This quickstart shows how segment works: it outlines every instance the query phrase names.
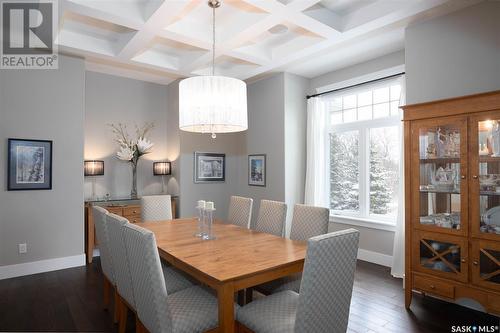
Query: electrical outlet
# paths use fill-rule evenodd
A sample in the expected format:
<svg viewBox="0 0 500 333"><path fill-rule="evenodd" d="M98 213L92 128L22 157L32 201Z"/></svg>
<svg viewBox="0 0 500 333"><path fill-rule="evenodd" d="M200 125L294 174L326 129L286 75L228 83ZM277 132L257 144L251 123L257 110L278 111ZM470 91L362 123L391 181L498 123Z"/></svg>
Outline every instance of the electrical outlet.
<svg viewBox="0 0 500 333"><path fill-rule="evenodd" d="M27 245L26 243L22 243L18 245L19 247L19 253L22 254L27 253Z"/></svg>

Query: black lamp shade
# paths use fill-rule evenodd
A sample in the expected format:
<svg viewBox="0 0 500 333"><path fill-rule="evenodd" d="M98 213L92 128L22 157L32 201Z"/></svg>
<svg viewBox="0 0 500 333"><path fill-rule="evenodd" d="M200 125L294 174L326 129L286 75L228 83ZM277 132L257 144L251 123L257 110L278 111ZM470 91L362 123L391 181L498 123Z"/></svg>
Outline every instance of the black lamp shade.
<svg viewBox="0 0 500 333"><path fill-rule="evenodd" d="M84 176L97 176L104 175L104 161L96 160L87 160L85 161L84 162Z"/></svg>
<svg viewBox="0 0 500 333"><path fill-rule="evenodd" d="M153 174L156 175L171 175L171 162L154 162L153 165Z"/></svg>

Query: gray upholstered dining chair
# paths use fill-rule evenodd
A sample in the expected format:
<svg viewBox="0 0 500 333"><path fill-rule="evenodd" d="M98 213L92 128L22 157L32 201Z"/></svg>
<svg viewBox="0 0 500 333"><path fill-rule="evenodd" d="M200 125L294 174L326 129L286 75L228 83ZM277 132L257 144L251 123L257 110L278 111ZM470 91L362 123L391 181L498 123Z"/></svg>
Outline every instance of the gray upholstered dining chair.
<svg viewBox="0 0 500 333"><path fill-rule="evenodd" d="M249 229L251 220L253 203L253 199L239 196L231 196L228 214L228 223L240 226L241 227Z"/></svg>
<svg viewBox="0 0 500 333"><path fill-rule="evenodd" d="M115 300L114 317L114 321L118 322L118 310L116 304L116 285L112 260L109 248L109 238L107 221L107 217L109 213L106 209L95 205L92 210L94 224L95 224L96 237L99 245L100 259L100 263L104 278L104 305L106 309L109 309L111 295L113 294Z"/></svg>
<svg viewBox="0 0 500 333"><path fill-rule="evenodd" d="M141 218L143 222L153 222L157 221L170 220L172 219L171 195L153 195L151 196L145 196L141 197Z"/></svg>
<svg viewBox="0 0 500 333"><path fill-rule="evenodd" d="M128 309L135 310L135 305L134 294L132 286L130 273L126 255L126 252L123 240L123 226L129 223L127 219L114 214L109 214L107 220L109 235L111 256L114 264L116 284L117 290L120 297L118 304L119 312L119 325L118 332L123 333L125 330L126 320Z"/></svg>
<svg viewBox="0 0 500 333"><path fill-rule="evenodd" d="M295 240L306 240L312 237L324 234L328 232L329 216L329 208L310 206L311 205L295 204L294 209L291 230L290 239Z"/></svg>
<svg viewBox="0 0 500 333"><path fill-rule="evenodd" d="M125 332L126 321L128 310L136 311L136 294L133 287L129 263L124 241L124 226L130 225L129 221L125 218L114 214L108 214L108 225L110 244L110 248L115 269L115 275L118 294L121 298L119 301L119 333ZM193 286L192 281L176 270L172 267L167 266L162 263L161 266L163 279L169 283L170 292L178 291Z"/></svg>
<svg viewBox="0 0 500 333"><path fill-rule="evenodd" d="M259 299L238 309L237 314L238 325L242 325L255 332L264 333L285 332L306 333L310 332L325 333L344 333L347 329L359 238L359 232L353 228L328 234L309 238L300 295L293 291L287 290Z"/></svg>
<svg viewBox="0 0 500 333"><path fill-rule="evenodd" d="M311 206L300 204L295 204L290 235L290 239L295 240L301 240L305 241L312 237L328 233L329 216L329 212L328 208ZM292 275L263 284L259 285L257 289L265 294L269 294L285 290L292 290L298 293L300 291L301 279L301 273Z"/></svg>
<svg viewBox="0 0 500 333"><path fill-rule="evenodd" d="M283 236L285 221L286 223L287 205L283 202L267 200L261 200L260 204L259 213L255 227L255 231L263 232L275 235L281 237Z"/></svg>
<svg viewBox="0 0 500 333"><path fill-rule="evenodd" d="M218 327L218 300L211 292L201 286L195 286L179 291L171 293L167 291L169 282L163 279L161 265L154 234L150 231L133 224L127 224L124 228L124 237L131 274L137 308L138 324L138 331L143 331L141 324L151 333L202 332Z"/></svg>

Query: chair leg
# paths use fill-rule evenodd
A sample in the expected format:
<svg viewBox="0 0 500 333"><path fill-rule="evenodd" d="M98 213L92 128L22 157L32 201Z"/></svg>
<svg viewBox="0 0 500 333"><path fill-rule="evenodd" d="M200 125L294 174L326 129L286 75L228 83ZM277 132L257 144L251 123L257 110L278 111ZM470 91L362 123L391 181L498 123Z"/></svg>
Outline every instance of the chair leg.
<svg viewBox="0 0 500 333"><path fill-rule="evenodd" d="M104 309L109 309L110 301L111 284L105 276L103 279L103 299Z"/></svg>
<svg viewBox="0 0 500 333"><path fill-rule="evenodd" d="M246 294L245 301L247 305L248 303L252 302L253 298L253 288L247 288L246 290Z"/></svg>
<svg viewBox="0 0 500 333"><path fill-rule="evenodd" d="M117 291L116 287L114 287L114 308L113 321L115 324L119 322L119 309L121 301Z"/></svg>
<svg viewBox="0 0 500 333"><path fill-rule="evenodd" d="M145 327L140 320L136 314L136 333L148 333L148 331Z"/></svg>
<svg viewBox="0 0 500 333"><path fill-rule="evenodd" d="M125 302L120 298L119 303L119 309L118 320L119 318L118 325L118 332L121 333L125 333L127 320L128 314L128 308Z"/></svg>

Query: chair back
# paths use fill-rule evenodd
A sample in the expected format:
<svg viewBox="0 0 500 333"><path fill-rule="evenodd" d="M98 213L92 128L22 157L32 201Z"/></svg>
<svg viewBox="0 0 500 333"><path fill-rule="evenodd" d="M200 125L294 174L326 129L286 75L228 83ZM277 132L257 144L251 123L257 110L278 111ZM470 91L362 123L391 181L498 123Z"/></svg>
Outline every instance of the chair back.
<svg viewBox="0 0 500 333"><path fill-rule="evenodd" d="M250 229L251 214L252 216L253 199L237 196L231 196L228 214L228 223L230 223L245 228Z"/></svg>
<svg viewBox="0 0 500 333"><path fill-rule="evenodd" d="M99 245L100 259L101 266L103 273L110 283L111 282L114 286L115 282L113 263L110 250L109 249L109 238L107 222L107 217L109 213L106 209L98 206L93 206L92 211L96 234L97 240Z"/></svg>
<svg viewBox="0 0 500 333"><path fill-rule="evenodd" d="M299 333L315 332L322 333L344 333L347 329L357 255L359 236L359 232L353 228L314 237L308 240L308 245L301 285L294 332Z"/></svg>
<svg viewBox="0 0 500 333"><path fill-rule="evenodd" d="M139 318L148 331L152 333L171 332L171 320L169 314L167 302L167 291L160 260L154 235L152 232L136 225L128 223L124 228L124 237L136 299L136 310Z"/></svg>
<svg viewBox="0 0 500 333"><path fill-rule="evenodd" d="M143 222L151 222L167 220L171 220L172 218L171 195L154 195L152 196L145 196L141 197L141 218Z"/></svg>
<svg viewBox="0 0 500 333"><path fill-rule="evenodd" d="M110 251L114 266L115 277L117 290L121 297L124 298L127 303L135 309L135 305L134 294L129 266L123 236L123 227L128 224L128 220L115 214L108 214L108 224Z"/></svg>
<svg viewBox="0 0 500 333"><path fill-rule="evenodd" d="M255 227L255 231L263 232L275 235L281 237L283 236L285 221L286 223L287 205L283 202L267 200L261 200L258 218Z"/></svg>
<svg viewBox="0 0 500 333"><path fill-rule="evenodd" d="M296 204L294 208L291 230L290 239L295 240L301 240L305 241L312 237L328 233L329 215L329 211L327 208Z"/></svg>

